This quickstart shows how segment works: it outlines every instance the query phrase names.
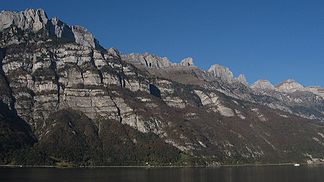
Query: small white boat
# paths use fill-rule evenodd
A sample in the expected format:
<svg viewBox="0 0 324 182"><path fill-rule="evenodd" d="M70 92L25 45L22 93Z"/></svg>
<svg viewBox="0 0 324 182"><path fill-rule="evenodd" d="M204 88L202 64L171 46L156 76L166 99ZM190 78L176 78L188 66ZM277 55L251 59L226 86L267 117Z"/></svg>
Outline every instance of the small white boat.
<svg viewBox="0 0 324 182"><path fill-rule="evenodd" d="M296 164L295 162L294 167L299 167L301 165L297 163Z"/></svg>

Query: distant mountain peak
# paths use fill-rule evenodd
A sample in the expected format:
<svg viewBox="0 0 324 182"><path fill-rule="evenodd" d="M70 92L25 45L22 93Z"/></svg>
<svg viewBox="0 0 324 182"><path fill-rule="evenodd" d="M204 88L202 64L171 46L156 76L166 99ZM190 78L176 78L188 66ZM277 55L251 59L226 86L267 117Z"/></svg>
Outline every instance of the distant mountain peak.
<svg viewBox="0 0 324 182"><path fill-rule="evenodd" d="M288 80L282 82L276 86L277 90L281 92L291 93L297 91L305 91L305 87L303 85L292 79L288 79Z"/></svg>
<svg viewBox="0 0 324 182"><path fill-rule="evenodd" d="M180 65L185 66L194 66L193 58L189 57L185 58L180 62Z"/></svg>
<svg viewBox="0 0 324 182"><path fill-rule="evenodd" d="M246 79L245 75L241 74L236 78L235 78L233 73L229 68L218 64L213 64L215 65L211 65L211 67L206 71L213 77L218 78L225 82L230 83L234 82L238 82L248 86L248 83Z"/></svg>
<svg viewBox="0 0 324 182"><path fill-rule="evenodd" d="M293 83L298 83L296 80L292 79L288 79L283 81L279 84Z"/></svg>
<svg viewBox="0 0 324 182"><path fill-rule="evenodd" d="M143 65L148 68L160 68L179 67L188 67L195 66L193 60L193 58L189 57L185 58L178 63L173 62L171 61L166 57L162 57L146 52L141 54L139 53L134 53L126 54L122 55L123 60L130 61L128 62L135 63L139 63Z"/></svg>
<svg viewBox="0 0 324 182"><path fill-rule="evenodd" d="M253 89L268 90L275 90L275 87L274 86L270 81L266 80L258 80L250 87Z"/></svg>
<svg viewBox="0 0 324 182"><path fill-rule="evenodd" d="M247 86L249 85L249 84L244 74L240 74L236 79L237 79L237 81Z"/></svg>
<svg viewBox="0 0 324 182"><path fill-rule="evenodd" d="M224 81L227 82L232 82L234 77L233 73L232 72L229 68L218 64L213 64L215 65L211 65L211 67L206 71L209 73L213 76L219 78Z"/></svg>
<svg viewBox="0 0 324 182"><path fill-rule="evenodd" d="M133 53L125 55L122 55L123 60L128 61L134 63L138 63L150 68L159 68L168 67L172 65L175 65L175 63L173 63L166 57L160 57L153 54L151 54L147 52L146 52L142 54L137 53Z"/></svg>

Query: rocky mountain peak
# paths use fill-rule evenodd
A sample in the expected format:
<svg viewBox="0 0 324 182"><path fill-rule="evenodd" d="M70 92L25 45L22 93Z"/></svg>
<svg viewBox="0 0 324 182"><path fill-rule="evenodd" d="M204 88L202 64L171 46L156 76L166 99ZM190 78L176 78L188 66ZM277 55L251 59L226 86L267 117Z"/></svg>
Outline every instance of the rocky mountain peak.
<svg viewBox="0 0 324 182"><path fill-rule="evenodd" d="M215 64L213 65L209 68L207 72L211 74L211 76L219 78L224 81L227 82L232 82L234 77L233 73L231 72L229 68L223 66L218 64Z"/></svg>
<svg viewBox="0 0 324 182"><path fill-rule="evenodd" d="M169 59L165 57L161 57L148 53L139 54L135 53L130 53L132 54L122 55L122 59L133 63L139 63L145 66L146 67L153 68L157 68L168 67L172 65L174 65L174 63L170 62L170 60Z"/></svg>
<svg viewBox="0 0 324 182"><path fill-rule="evenodd" d="M190 57L183 59L180 63L180 65L185 66L194 66L193 59Z"/></svg>
<svg viewBox="0 0 324 182"><path fill-rule="evenodd" d="M116 58L120 58L120 52L115 48L111 48L107 49L107 51L108 55L112 55L111 56Z"/></svg>
<svg viewBox="0 0 324 182"><path fill-rule="evenodd" d="M292 79L287 79L289 80L284 81L276 86L277 90L281 92L291 93L297 91L303 91L305 90L304 86L299 83L296 81Z"/></svg>
<svg viewBox="0 0 324 182"><path fill-rule="evenodd" d="M251 87L252 89L263 90L275 90L275 87L274 86L270 81L266 80L257 80Z"/></svg>
<svg viewBox="0 0 324 182"><path fill-rule="evenodd" d="M92 33L91 33L85 28L81 26L77 25L71 27L74 34L75 42L76 42L84 46L92 47L95 48L99 46L99 42L95 39Z"/></svg>
<svg viewBox="0 0 324 182"><path fill-rule="evenodd" d="M66 24L56 17L53 17L48 25L49 33L51 35L56 35L54 36L61 38L59 37L64 37L65 39L75 41L75 36L69 25Z"/></svg>
<svg viewBox="0 0 324 182"><path fill-rule="evenodd" d="M148 68L160 68L177 67L181 66L188 67L195 66L191 57L184 58L179 64L171 61L166 57L162 57L148 53L146 52L147 53L140 54L136 53L126 54L122 55L122 59L126 61L128 61L132 63L139 63L143 65Z"/></svg>
<svg viewBox="0 0 324 182"><path fill-rule="evenodd" d="M27 9L24 11L19 12L13 11L1 11L0 16L0 31L10 27L10 26L14 25L23 30L30 29L36 32L40 30L45 27L48 21L47 15L43 9Z"/></svg>
<svg viewBox="0 0 324 182"><path fill-rule="evenodd" d="M2 11L0 14L0 32L10 27L14 26L22 30L29 30L36 33L41 30L45 30L50 36L55 36L59 38L63 38L70 41L75 42L81 45L94 48L98 48L102 49L99 43L88 30L81 26L71 26L65 23L56 17L49 19L43 9L28 9L19 12L13 11Z"/></svg>
<svg viewBox="0 0 324 182"><path fill-rule="evenodd" d="M247 86L249 85L246 78L244 74L240 74L236 79L237 81Z"/></svg>

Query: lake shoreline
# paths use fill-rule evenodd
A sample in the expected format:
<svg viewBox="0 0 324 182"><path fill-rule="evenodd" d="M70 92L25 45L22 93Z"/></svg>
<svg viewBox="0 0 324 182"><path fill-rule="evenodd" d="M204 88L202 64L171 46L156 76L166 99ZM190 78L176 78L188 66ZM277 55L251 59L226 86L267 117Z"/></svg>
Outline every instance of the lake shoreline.
<svg viewBox="0 0 324 182"><path fill-rule="evenodd" d="M278 164L227 164L215 166L78 166L66 167L46 165L0 165L0 168L49 168L66 169L77 168L75 169L89 168L87 169L96 168L211 168L230 167L258 167L277 166L293 166L297 163L280 163ZM298 163L298 164L302 166L303 166L324 165L324 163L315 163L311 164L305 163Z"/></svg>

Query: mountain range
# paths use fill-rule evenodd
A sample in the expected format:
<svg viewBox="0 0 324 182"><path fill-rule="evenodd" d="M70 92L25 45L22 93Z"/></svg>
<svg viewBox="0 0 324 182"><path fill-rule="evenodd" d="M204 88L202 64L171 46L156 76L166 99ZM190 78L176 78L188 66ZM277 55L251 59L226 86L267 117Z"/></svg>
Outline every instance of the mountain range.
<svg viewBox="0 0 324 182"><path fill-rule="evenodd" d="M167 58L147 53L124 54L113 48L105 49L99 42L85 27L68 25L56 17L50 19L42 9L28 9L24 11L1 11L0 16L0 164L45 165L55 165L68 164L82 166L115 165L194 165L215 166L225 164L260 163L285 163L290 162L319 163L324 161L324 88L304 86L291 78L275 86L268 80L260 80L250 85L243 74L235 77L229 68L216 64L205 70L195 66L192 58L188 57L177 63L171 61Z"/></svg>

